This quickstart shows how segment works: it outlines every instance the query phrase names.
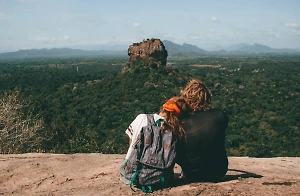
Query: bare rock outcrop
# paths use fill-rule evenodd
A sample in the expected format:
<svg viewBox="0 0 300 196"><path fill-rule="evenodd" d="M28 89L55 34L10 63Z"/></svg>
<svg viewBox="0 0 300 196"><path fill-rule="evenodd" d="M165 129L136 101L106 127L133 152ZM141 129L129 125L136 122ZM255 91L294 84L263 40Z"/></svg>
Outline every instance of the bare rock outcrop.
<svg viewBox="0 0 300 196"><path fill-rule="evenodd" d="M133 44L129 46L128 51L129 58L126 64L125 65L123 70L126 71L142 67L148 66L153 68L157 67L164 66L166 65L167 59L168 54L163 43L162 43L160 39L147 39L142 42L138 43L133 43Z"/></svg>
<svg viewBox="0 0 300 196"><path fill-rule="evenodd" d="M56 154L31 153L27 154L0 154L0 195L15 196L23 195L26 196L54 195L61 196L70 195L74 196L91 195L111 196L112 195L124 196L131 195L146 195L142 191L134 187L135 192L132 191L129 186L122 183L119 179L119 165L124 160L125 154L101 154L97 153L87 154ZM229 157L229 170L224 178L217 182L189 182L184 178L180 178L181 168L175 164L175 177L174 186L157 191L148 195L179 196L214 195L215 196L221 195L244 196L260 196L285 195L289 196L300 195L300 157L255 158L243 157Z"/></svg>

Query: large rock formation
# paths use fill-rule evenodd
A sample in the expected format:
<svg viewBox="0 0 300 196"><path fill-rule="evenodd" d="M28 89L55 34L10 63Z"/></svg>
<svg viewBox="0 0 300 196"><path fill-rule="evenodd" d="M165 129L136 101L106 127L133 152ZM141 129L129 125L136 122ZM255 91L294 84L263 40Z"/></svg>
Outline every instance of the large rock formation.
<svg viewBox="0 0 300 196"><path fill-rule="evenodd" d="M163 43L162 43L160 39L147 39L142 42L138 43L135 43L129 46L128 51L129 58L127 62L124 67L124 71L135 69L140 67L149 66L153 68L157 67L164 66L166 65L167 59L168 54Z"/></svg>

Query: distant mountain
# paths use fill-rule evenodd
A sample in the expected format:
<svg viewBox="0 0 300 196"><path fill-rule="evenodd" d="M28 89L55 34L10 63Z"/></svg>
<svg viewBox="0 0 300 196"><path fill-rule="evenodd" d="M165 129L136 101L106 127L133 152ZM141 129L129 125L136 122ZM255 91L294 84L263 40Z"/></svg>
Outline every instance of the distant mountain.
<svg viewBox="0 0 300 196"><path fill-rule="evenodd" d="M104 56L113 55L127 55L127 51L103 50L84 50L80 49L62 48L55 48L49 49L43 48L45 49L39 49L21 50L14 52L0 53L0 58L20 58L41 57L65 57L86 56L101 56L106 55Z"/></svg>
<svg viewBox="0 0 300 196"><path fill-rule="evenodd" d="M169 56L187 56L210 55L236 55L259 54L277 53L288 54L300 54L300 49L275 49L268 46L256 43L252 45L245 43L238 44L227 47L223 47L219 46L214 48L214 50L207 51L200 48L195 45L185 43L181 45L172 42L164 39L163 44L164 44ZM128 50L127 52L128 46L126 47L123 45L117 45L111 46L100 45L96 46L82 46L78 49L64 48L40 49L18 50L20 51L12 52L0 53L0 59L9 58L22 58L45 57L69 57L98 56L127 56ZM94 47L94 50L87 50L87 48L91 48Z"/></svg>
<svg viewBox="0 0 300 196"><path fill-rule="evenodd" d="M257 53L268 53L272 52L273 49L272 48L268 46L255 43L254 45L248 45L242 46L236 50L239 51L244 52Z"/></svg>
<svg viewBox="0 0 300 196"><path fill-rule="evenodd" d="M216 46L212 48L207 48L206 51L217 51L224 50L224 47L223 47L219 45Z"/></svg>
<svg viewBox="0 0 300 196"><path fill-rule="evenodd" d="M164 40L163 42L168 52L169 56L186 56L205 55L203 54L210 55L221 55L242 54L249 54L270 53L299 53L300 51L293 49L275 49L268 46L256 43L252 45L251 45L247 43L243 43L234 45L224 48L220 46L214 48L214 50L207 51L200 48L194 45L184 43L183 45L180 45L167 40Z"/></svg>
<svg viewBox="0 0 300 196"><path fill-rule="evenodd" d="M254 54L261 53L297 53L297 51L292 49L275 49L268 46L256 43L252 45L245 44L241 45L239 45L241 46L234 49L236 50L231 50L231 52L244 53L250 53Z"/></svg>
<svg viewBox="0 0 300 196"><path fill-rule="evenodd" d="M189 55L189 56L203 54L207 54L208 52L194 45L189 44L185 43L182 45L177 44L167 40L163 40L165 41L162 41L167 51L169 56L184 55L184 56Z"/></svg>
<svg viewBox="0 0 300 196"><path fill-rule="evenodd" d="M239 51L241 48L251 46L250 44L246 43L241 43L239 44L231 45L231 46L223 48L224 50L229 51Z"/></svg>

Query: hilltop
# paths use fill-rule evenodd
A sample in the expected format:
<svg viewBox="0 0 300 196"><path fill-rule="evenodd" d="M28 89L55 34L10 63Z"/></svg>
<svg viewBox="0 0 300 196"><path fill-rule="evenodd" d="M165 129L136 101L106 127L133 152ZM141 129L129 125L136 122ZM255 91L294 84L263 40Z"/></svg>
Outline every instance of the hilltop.
<svg viewBox="0 0 300 196"><path fill-rule="evenodd" d="M122 184L118 178L118 167L125 155L121 154L117 155L91 154L44 154L35 153L31 154L16 154L0 155L0 195L28 195L32 196L39 195L70 195L74 196L78 195L146 195L140 191L132 192L128 185ZM189 183L183 179L178 178L180 171L180 167L176 165L175 170L176 183L174 187L155 192L153 195L179 195L189 196L198 195L268 195L300 195L300 158L285 157L267 158L229 157L229 171L222 181L215 183L207 182Z"/></svg>

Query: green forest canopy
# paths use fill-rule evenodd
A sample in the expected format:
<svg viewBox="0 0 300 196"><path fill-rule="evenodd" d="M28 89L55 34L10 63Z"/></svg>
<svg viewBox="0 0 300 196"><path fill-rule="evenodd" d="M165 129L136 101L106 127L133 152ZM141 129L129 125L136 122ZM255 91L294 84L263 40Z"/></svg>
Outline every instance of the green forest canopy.
<svg viewBox="0 0 300 196"><path fill-rule="evenodd" d="M138 113L158 112L160 105L171 96L178 95L180 91L192 77L204 81L213 94L213 107L224 110L229 116L230 123L226 133L226 147L229 156L250 156L261 157L284 156L300 156L299 108L300 102L299 68L300 64L299 56L270 55L254 56L212 56L169 58L167 67L155 69L140 67L131 72L121 73L122 66L126 61L126 57L100 58L63 58L4 60L0 61L0 91L1 95L18 91L19 99L28 101L28 107L23 108L23 112L32 112L39 115L43 122L43 128L39 131L15 153L30 152L74 153L82 152L125 153L128 147L128 140L123 132Z"/></svg>

